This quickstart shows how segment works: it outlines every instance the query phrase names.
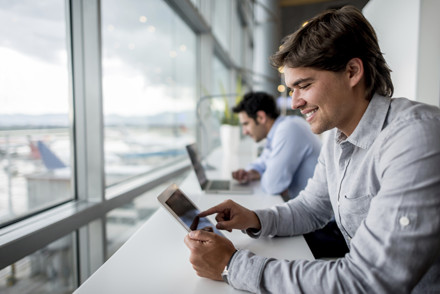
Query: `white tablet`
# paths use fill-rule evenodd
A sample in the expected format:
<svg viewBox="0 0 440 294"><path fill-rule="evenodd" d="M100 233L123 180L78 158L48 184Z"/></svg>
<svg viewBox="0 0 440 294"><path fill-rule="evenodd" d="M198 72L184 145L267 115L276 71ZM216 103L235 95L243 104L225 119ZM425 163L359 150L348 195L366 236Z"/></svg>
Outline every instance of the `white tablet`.
<svg viewBox="0 0 440 294"><path fill-rule="evenodd" d="M170 186L157 197L159 201L162 205L188 232L193 230L206 229L211 227L214 233L223 236L223 235L207 217L200 217L197 215L201 212L198 208L179 188L176 184L173 184Z"/></svg>

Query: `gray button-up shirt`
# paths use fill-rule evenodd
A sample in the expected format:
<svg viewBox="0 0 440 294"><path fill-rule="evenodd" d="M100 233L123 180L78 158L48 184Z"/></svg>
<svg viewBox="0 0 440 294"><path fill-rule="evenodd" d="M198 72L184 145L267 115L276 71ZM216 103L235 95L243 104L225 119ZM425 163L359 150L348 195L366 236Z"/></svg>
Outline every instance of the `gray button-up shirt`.
<svg viewBox="0 0 440 294"><path fill-rule="evenodd" d="M440 293L440 112L438 108L401 98L393 99L375 95L354 132L347 138L337 130L333 130L324 145L313 177L298 197L284 204L268 209L256 211L262 225L261 231L252 237L298 235L323 227L330 219L333 213L351 251L345 257L332 261L278 260L258 256L246 250L239 250L232 259L229 270L229 281L233 287L251 292L268 293Z"/></svg>

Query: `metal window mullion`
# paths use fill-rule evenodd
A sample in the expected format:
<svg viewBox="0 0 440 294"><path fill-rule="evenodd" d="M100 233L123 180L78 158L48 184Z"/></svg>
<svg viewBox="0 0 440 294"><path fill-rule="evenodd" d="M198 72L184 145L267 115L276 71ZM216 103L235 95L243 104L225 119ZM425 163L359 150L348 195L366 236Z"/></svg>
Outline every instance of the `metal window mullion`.
<svg viewBox="0 0 440 294"><path fill-rule="evenodd" d="M199 92L200 94L196 109L197 125L198 130L197 131L198 136L197 141L199 150L204 158L210 151L209 135L205 123L201 120L203 119L200 113L200 102L201 104L203 95L211 88L212 82L212 61L214 57L214 46L213 41L212 34L199 34L198 37L198 48L199 52L197 60L197 66L199 74L199 83L200 87Z"/></svg>
<svg viewBox="0 0 440 294"><path fill-rule="evenodd" d="M75 128L75 179L76 195L78 200L89 201L99 203L105 200L104 160L103 135L102 84L101 65L100 0L79 0L71 2L72 32L73 83ZM102 217L79 229L78 240L79 279L81 283L86 280L105 260L106 241L105 234L105 224Z"/></svg>
<svg viewBox="0 0 440 294"><path fill-rule="evenodd" d="M254 38L253 70L257 79L258 80L254 80L254 90L260 91L264 91L275 94L273 89L276 89L279 82L278 72L275 70L267 60L268 57L277 51L277 43L279 39L279 18L275 16L279 13L278 6L278 2L275 0L260 0L255 7Z"/></svg>
<svg viewBox="0 0 440 294"><path fill-rule="evenodd" d="M203 16L199 12L192 2L189 0L164 0L173 10L174 12L182 18L185 23L197 33L206 33L210 31L210 27Z"/></svg>

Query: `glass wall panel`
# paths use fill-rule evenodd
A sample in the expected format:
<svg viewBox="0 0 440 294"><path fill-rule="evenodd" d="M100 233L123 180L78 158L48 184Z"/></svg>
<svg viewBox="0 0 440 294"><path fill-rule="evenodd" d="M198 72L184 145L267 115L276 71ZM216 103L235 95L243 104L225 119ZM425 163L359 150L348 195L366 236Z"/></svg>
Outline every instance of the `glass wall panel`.
<svg viewBox="0 0 440 294"><path fill-rule="evenodd" d="M230 51L230 47L231 23L231 0L223 0L221 1L213 1L212 4L213 30L214 34L223 47L226 51Z"/></svg>
<svg viewBox="0 0 440 294"><path fill-rule="evenodd" d="M244 67L250 70L253 70L253 50L251 38L250 34L245 32L244 36L243 34L244 42L243 44L244 52L248 52L247 53L243 55L243 59Z"/></svg>
<svg viewBox="0 0 440 294"><path fill-rule="evenodd" d="M103 73L103 95L105 134L105 159L106 185L110 186L140 174L148 172L178 159L186 157L185 145L195 140L196 71L196 35L163 1L153 0L128 0L123 3L118 0L102 0Z"/></svg>
<svg viewBox="0 0 440 294"><path fill-rule="evenodd" d="M72 198L71 185L71 138L69 130L69 88L65 5L66 1L61 0L32 1L0 1L0 95L0 226L19 217L48 207Z"/></svg>
<svg viewBox="0 0 440 294"><path fill-rule="evenodd" d="M243 62L242 58L245 53L243 49L243 42L244 44L243 38L244 30L241 24L241 22L239 14L240 13L238 9L234 11L232 17L233 24L232 35L232 56L237 66L241 67L243 66ZM239 0L234 0L233 2L236 7L237 5L237 1Z"/></svg>
<svg viewBox="0 0 440 294"><path fill-rule="evenodd" d="M32 254L1 270L0 271L0 293L7 294L45 294L49 293L56 294L72 293L75 289L76 274L74 249L74 234L70 234L54 242Z"/></svg>
<svg viewBox="0 0 440 294"><path fill-rule="evenodd" d="M169 186L173 183L179 184L187 177L189 172L185 172L180 176L175 178L171 181L160 185L139 196L135 200L128 204L107 213L106 218L107 248L107 259L111 257L133 234L139 227L145 223L148 219L160 206L160 205L156 197Z"/></svg>
<svg viewBox="0 0 440 294"><path fill-rule="evenodd" d="M195 6L203 17L207 24L211 25L212 17L213 13L214 15L214 11L212 8L214 4L214 2L218 2L218 0L191 0L191 1Z"/></svg>
<svg viewBox="0 0 440 294"><path fill-rule="evenodd" d="M205 151L202 155L203 160L207 154L220 144L220 126L223 116L225 108L225 100L231 108L235 100L235 95L229 95L234 92L230 90L230 75L229 70L216 55L212 60L212 80L211 91L206 93L206 94L200 102L199 108L201 124L201 142L202 148L200 149Z"/></svg>
<svg viewBox="0 0 440 294"><path fill-rule="evenodd" d="M216 95L220 94L231 93L230 90L230 79L229 70L221 60L216 56L215 55L212 61L213 62L212 83L213 83L211 87L212 91L212 95Z"/></svg>

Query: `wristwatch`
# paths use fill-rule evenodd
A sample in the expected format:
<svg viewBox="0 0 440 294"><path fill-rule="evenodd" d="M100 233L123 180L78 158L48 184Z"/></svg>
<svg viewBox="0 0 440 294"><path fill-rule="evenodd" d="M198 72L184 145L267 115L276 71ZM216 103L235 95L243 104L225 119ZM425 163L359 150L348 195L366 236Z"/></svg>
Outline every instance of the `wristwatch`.
<svg viewBox="0 0 440 294"><path fill-rule="evenodd" d="M221 274L223 280L228 284L229 284L228 277L228 265L226 265L222 273Z"/></svg>
<svg viewBox="0 0 440 294"><path fill-rule="evenodd" d="M228 284L229 284L228 276L229 272L229 266L231 261L233 257L237 251L237 249L232 255L228 263L225 267L222 273L221 274L223 280Z"/></svg>

